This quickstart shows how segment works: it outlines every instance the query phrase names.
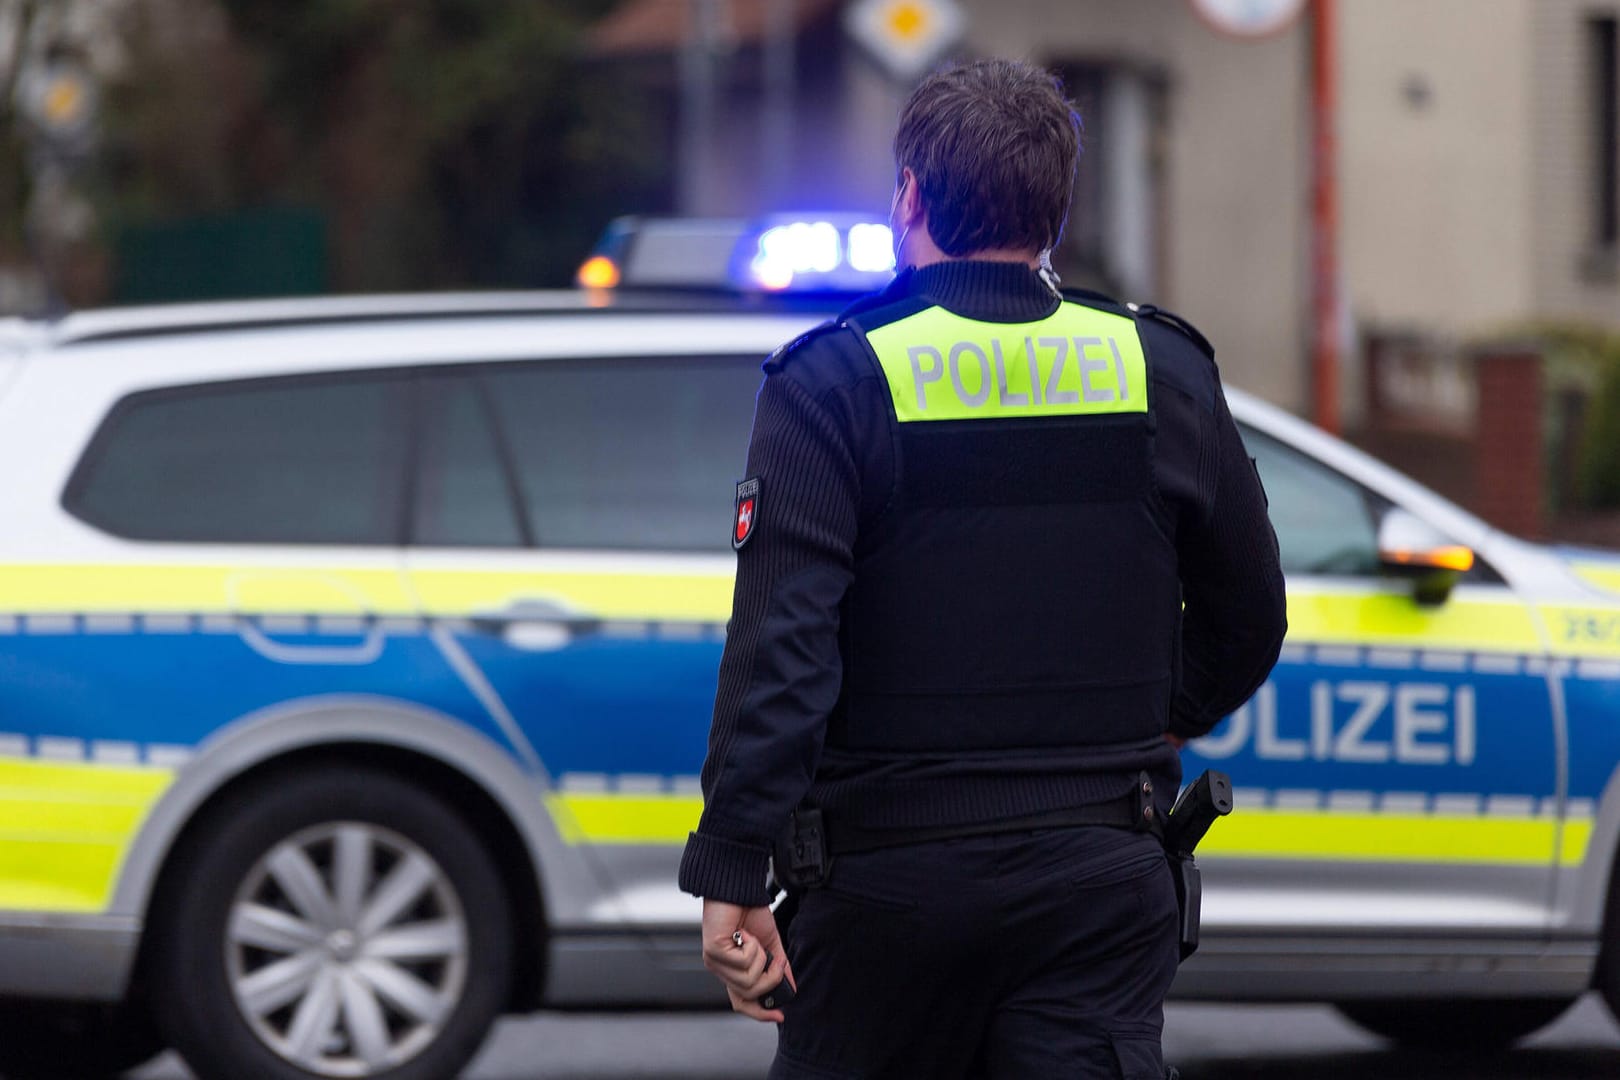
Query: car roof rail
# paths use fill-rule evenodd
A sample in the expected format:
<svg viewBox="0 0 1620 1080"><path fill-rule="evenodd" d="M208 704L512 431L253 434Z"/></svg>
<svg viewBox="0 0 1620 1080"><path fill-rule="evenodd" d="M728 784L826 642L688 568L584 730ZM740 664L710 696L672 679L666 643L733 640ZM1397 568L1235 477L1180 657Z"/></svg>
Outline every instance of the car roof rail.
<svg viewBox="0 0 1620 1080"><path fill-rule="evenodd" d="M149 337L329 325L453 318L493 318L530 315L651 314L755 311L761 313L834 312L843 306L844 297L744 297L716 292L712 295L685 289L625 289L608 294L587 290L549 290L467 293L390 294L205 302L87 310L71 313L51 323L29 323L35 336L44 326L44 343L55 348ZM5 344L5 331L0 328L0 348Z"/></svg>
<svg viewBox="0 0 1620 1080"><path fill-rule="evenodd" d="M325 324L451 317L481 317L534 314L588 308L590 299L578 291L390 294L192 302L95 309L73 312L49 323L48 340L54 347L151 336Z"/></svg>

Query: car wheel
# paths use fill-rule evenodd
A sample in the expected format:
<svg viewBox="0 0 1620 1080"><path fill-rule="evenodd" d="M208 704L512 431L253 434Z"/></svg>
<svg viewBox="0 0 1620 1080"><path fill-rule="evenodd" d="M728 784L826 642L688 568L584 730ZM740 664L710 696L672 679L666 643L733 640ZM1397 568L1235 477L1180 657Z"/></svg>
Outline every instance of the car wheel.
<svg viewBox="0 0 1620 1080"><path fill-rule="evenodd" d="M162 1038L146 1010L135 1005L22 1001L0 1001L0 1074L11 1080L94 1080L115 1076L148 1060L166 1048Z"/></svg>
<svg viewBox="0 0 1620 1080"><path fill-rule="evenodd" d="M1516 999L1510 1000L1340 1002L1335 1007L1351 1021L1373 1033L1405 1046L1439 1050L1500 1049L1552 1022L1572 1005L1571 999Z"/></svg>
<svg viewBox="0 0 1620 1080"><path fill-rule="evenodd" d="M254 785L232 795L179 854L154 958L160 974L160 1020L177 1050L203 1080L251 1076L265 1080L307 1080L311 1077L363 1077L381 1080L436 1080L455 1075L476 1052L511 991L512 918L496 867L475 831L443 800L391 774L325 768Z"/></svg>
<svg viewBox="0 0 1620 1080"><path fill-rule="evenodd" d="M1594 988L1600 992L1610 1012L1616 1019L1620 1021L1620 857L1617 857L1611 873L1603 935L1594 981Z"/></svg>

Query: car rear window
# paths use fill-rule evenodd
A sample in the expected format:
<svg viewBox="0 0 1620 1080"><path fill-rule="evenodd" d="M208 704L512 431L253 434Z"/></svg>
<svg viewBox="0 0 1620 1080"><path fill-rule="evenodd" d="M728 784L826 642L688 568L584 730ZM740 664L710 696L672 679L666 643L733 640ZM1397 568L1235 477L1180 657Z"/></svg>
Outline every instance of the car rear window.
<svg viewBox="0 0 1620 1080"><path fill-rule="evenodd" d="M526 532L541 547L684 551L729 550L731 500L745 465L754 401L761 379L758 357L676 358L561 361L484 368L476 376L495 415L515 476Z"/></svg>
<svg viewBox="0 0 1620 1080"><path fill-rule="evenodd" d="M471 377L443 374L427 378L422 384L419 410L420 427L411 544L432 547L520 547L532 543L520 513L516 484L504 462L501 443L483 388Z"/></svg>
<svg viewBox="0 0 1620 1080"><path fill-rule="evenodd" d="M363 375L315 380L241 382L137 394L120 401L93 440L68 489L64 503L77 517L117 535L142 540L364 545L397 543L402 528L408 379Z"/></svg>

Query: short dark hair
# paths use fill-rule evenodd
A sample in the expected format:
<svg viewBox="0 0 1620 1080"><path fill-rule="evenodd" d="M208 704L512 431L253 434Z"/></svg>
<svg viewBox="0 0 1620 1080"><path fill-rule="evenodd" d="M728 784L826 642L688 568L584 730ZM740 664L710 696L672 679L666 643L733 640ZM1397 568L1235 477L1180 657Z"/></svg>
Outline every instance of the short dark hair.
<svg viewBox="0 0 1620 1080"><path fill-rule="evenodd" d="M931 75L917 87L903 107L894 143L897 170L909 167L916 176L932 239L945 254L959 257L990 249L1043 250L1057 245L1067 217L1079 152L1080 118L1055 75L1027 63L998 59L976 62Z"/></svg>

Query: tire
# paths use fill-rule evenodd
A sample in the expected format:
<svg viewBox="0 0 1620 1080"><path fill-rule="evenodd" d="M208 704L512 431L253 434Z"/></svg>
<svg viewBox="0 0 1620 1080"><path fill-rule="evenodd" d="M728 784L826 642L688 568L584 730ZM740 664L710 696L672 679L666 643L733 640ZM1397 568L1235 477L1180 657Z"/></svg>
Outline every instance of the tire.
<svg viewBox="0 0 1620 1080"><path fill-rule="evenodd" d="M308 1080L312 1077L364 1077L373 1080L439 1080L456 1075L479 1048L511 992L512 913L493 859L474 829L446 802L390 773L322 767L257 783L229 796L183 847L166 890L153 960L160 1024L200 1080Z"/></svg>
<svg viewBox="0 0 1620 1080"><path fill-rule="evenodd" d="M1501 1049L1548 1024L1568 1009L1573 999L1523 999L1378 1002L1338 1002L1335 1007L1351 1021L1369 1031L1404 1046L1433 1050L1460 1051Z"/></svg>
<svg viewBox="0 0 1620 1080"><path fill-rule="evenodd" d="M1602 940L1593 985L1601 994L1611 1014L1620 1021L1620 853L1617 853L1610 879Z"/></svg>
<svg viewBox="0 0 1620 1080"><path fill-rule="evenodd" d="M100 1080L111 1077L140 1065L165 1049L165 1044L150 1016L136 1005L0 1000L0 1074L10 1080Z"/></svg>

